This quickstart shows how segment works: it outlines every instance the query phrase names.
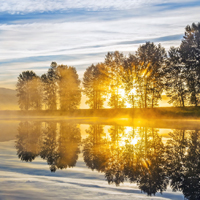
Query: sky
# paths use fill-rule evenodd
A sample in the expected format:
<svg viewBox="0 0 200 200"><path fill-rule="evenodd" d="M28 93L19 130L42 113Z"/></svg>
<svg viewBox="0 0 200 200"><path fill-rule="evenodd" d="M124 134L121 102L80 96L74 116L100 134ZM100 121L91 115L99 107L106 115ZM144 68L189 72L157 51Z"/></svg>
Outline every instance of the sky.
<svg viewBox="0 0 200 200"><path fill-rule="evenodd" d="M159 43L168 50L170 46L178 46L183 36L186 25L190 25L194 22L200 21L200 0L105 0L25 0L21 1L17 0L0 0L0 87L15 89L18 75L23 71L28 70L33 70L39 75L45 73L53 60L60 64L64 64L76 67L81 80L85 69L92 64L104 61L105 55L109 52L117 50L125 54L132 53L142 44L148 41Z"/></svg>

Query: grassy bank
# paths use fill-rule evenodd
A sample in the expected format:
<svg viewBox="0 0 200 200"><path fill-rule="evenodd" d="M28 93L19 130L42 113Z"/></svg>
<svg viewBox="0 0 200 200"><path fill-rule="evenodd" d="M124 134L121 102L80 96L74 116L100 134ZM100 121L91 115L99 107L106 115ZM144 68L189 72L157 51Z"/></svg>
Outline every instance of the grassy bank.
<svg viewBox="0 0 200 200"><path fill-rule="evenodd" d="M158 108L148 108L146 109L142 108L142 109L138 108L130 109L132 108L111 109L101 109L97 110L89 109L80 109L72 111L65 112L63 111L49 111L45 110L39 111L11 111L7 110L3 111L0 111L0 116L8 117L17 116L58 116L79 117L104 117L108 118L119 117L144 118L148 119L149 118L176 118L180 119L181 118L185 118L200 119L200 107L187 107L183 108L177 107L160 107Z"/></svg>

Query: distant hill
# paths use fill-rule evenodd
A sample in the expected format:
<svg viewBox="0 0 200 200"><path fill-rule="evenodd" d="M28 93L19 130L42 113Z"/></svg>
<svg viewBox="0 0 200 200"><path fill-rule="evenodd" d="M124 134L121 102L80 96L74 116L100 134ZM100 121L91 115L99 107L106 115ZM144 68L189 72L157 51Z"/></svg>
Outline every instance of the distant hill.
<svg viewBox="0 0 200 200"><path fill-rule="evenodd" d="M18 98L16 96L17 92L15 90L4 88L0 88L0 110L17 110L19 109L18 105L17 101L18 103Z"/></svg>

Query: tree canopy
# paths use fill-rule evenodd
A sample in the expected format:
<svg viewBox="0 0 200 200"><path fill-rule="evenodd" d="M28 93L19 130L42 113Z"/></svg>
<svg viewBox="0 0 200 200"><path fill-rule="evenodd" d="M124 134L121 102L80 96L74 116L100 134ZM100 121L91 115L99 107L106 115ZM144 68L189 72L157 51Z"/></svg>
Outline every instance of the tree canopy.
<svg viewBox="0 0 200 200"><path fill-rule="evenodd" d="M19 98L18 102L19 106L22 110L36 109L37 110L41 109L42 105L42 91L40 78L32 71L24 71L19 75L17 85L16 84L17 90L17 97Z"/></svg>

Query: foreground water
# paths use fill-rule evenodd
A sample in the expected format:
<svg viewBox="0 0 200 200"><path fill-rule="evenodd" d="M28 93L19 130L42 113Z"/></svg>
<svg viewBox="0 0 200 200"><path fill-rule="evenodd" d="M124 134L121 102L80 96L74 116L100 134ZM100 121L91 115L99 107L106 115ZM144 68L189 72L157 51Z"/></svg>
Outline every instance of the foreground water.
<svg viewBox="0 0 200 200"><path fill-rule="evenodd" d="M0 199L178 199L200 199L200 126L198 121L194 122L179 121L175 122L169 120L160 122L144 123L133 121L126 122L118 120L111 121L96 119L51 120L37 119L31 120L24 119L22 120L0 120L0 193Z"/></svg>

